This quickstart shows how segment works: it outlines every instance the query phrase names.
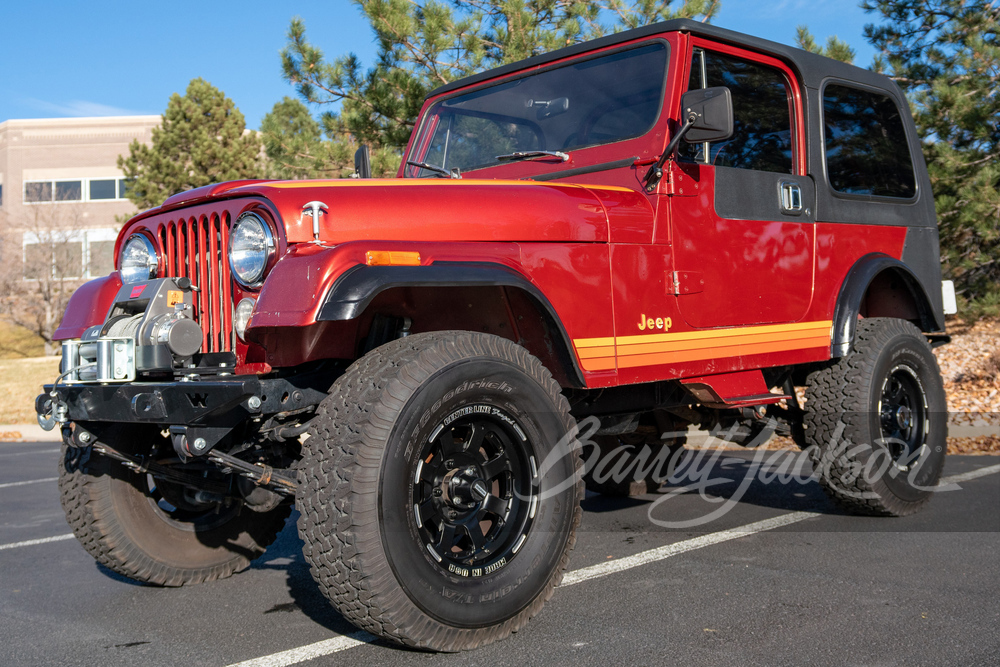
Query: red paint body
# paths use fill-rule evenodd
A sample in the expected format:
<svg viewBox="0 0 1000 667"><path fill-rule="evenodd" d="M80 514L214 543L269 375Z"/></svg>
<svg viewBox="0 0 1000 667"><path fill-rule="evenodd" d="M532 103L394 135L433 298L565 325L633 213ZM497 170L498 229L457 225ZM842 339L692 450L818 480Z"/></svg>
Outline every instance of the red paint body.
<svg viewBox="0 0 1000 667"><path fill-rule="evenodd" d="M132 233L146 233L161 253L160 275L189 275L195 283L214 286L199 293L197 308L206 337L231 335L231 307L247 295L258 299L245 341L236 340L237 372L263 373L323 358L354 359L371 323L371 309L355 320L317 323L317 315L333 283L348 269L364 262L367 250L419 251L422 266L442 262L491 262L517 270L549 300L572 342L588 388L730 373L829 359L829 344L819 344L816 326L796 338L794 324L831 321L837 295L852 264L873 251L900 258L906 233L905 227L829 224L792 219L783 222L723 219L715 211L715 166L682 164L651 193L644 192L641 179L676 127L679 99L686 86L692 44L743 55L747 52L672 33L654 37L671 45L664 109L650 132L631 140L572 151L570 162L525 161L476 170L463 180L411 179L275 182L245 181L209 186L178 195L131 220L121 232L115 253ZM446 293L401 289L373 304L414 319L414 331L461 327L474 320L477 328L545 347L544 336L522 317L524 305L511 290L496 289L488 303L478 294L451 287ZM224 257L227 233L196 235L189 225L218 220L225 227L252 208L271 224L276 237L276 258L260 290L245 290L232 281L224 261L185 268L180 256ZM103 320L120 283L117 274L88 283L74 295L56 338L73 338ZM796 174L806 177L805 130L797 84L792 110ZM635 165L546 182L516 180L634 157ZM761 389L760 373L739 376L719 386L729 394ZM304 203L317 200L328 204L314 243L311 217L300 214ZM794 82L794 72L775 59L760 57L759 61L777 66ZM734 327L734 337L700 334ZM673 276L683 276L678 295Z"/></svg>

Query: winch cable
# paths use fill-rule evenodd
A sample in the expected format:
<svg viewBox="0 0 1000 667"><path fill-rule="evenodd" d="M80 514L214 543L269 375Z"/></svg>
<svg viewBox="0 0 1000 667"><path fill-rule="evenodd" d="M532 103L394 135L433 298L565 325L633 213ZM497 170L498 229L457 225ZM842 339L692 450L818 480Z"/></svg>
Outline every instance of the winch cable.
<svg viewBox="0 0 1000 667"><path fill-rule="evenodd" d="M105 337L118 338L130 338L134 339L145 314L141 313L131 317L124 317L116 319L109 324Z"/></svg>

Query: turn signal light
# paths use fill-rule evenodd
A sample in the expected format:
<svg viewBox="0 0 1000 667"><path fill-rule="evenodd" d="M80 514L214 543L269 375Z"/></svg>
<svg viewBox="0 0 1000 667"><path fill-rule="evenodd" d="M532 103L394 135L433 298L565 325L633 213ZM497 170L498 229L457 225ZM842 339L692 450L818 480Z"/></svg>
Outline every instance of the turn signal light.
<svg viewBox="0 0 1000 667"><path fill-rule="evenodd" d="M419 252L409 251L366 251L366 264L370 266L420 266L420 256Z"/></svg>

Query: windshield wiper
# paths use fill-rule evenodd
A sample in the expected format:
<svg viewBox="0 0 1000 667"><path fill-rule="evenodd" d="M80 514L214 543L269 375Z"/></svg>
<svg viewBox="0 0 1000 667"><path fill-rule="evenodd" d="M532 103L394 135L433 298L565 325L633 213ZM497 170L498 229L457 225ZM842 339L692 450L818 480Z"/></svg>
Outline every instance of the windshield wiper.
<svg viewBox="0 0 1000 667"><path fill-rule="evenodd" d="M557 158L562 162L568 161L571 157L566 153L559 151L532 150L534 151L524 151L514 152L509 154L496 156L495 159L499 161L512 160L523 160L548 157Z"/></svg>
<svg viewBox="0 0 1000 667"><path fill-rule="evenodd" d="M459 168L454 168L450 171L438 166L423 162L407 160L405 164L412 166L431 171L443 177L455 179L461 179L461 173Z"/></svg>

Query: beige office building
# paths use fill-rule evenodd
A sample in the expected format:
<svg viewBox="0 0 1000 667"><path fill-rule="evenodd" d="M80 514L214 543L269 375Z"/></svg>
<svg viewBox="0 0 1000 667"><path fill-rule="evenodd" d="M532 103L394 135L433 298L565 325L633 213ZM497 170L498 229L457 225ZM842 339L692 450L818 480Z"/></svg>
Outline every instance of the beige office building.
<svg viewBox="0 0 1000 667"><path fill-rule="evenodd" d="M133 213L136 207L126 199L123 174L117 167L117 156L127 153L132 140L150 143L152 128L160 123L160 115L115 117L10 120L0 123L0 229L4 246L0 258L5 264L20 258L26 278L31 279L47 255L56 255L51 259L65 278L87 278L107 274L112 268L112 249L119 225L115 218Z"/></svg>

